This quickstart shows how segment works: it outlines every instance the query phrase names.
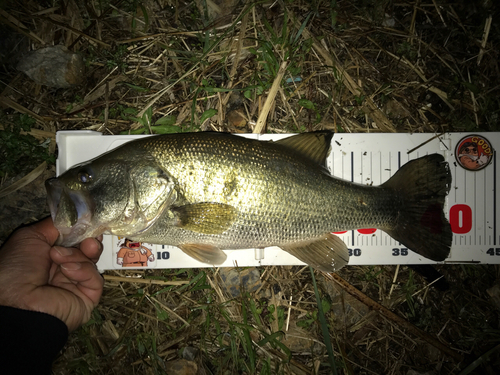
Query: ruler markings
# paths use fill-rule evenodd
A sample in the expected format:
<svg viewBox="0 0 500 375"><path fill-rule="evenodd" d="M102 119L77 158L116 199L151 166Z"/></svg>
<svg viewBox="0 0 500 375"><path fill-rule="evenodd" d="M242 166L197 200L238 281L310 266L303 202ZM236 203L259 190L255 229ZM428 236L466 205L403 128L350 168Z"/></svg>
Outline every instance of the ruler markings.
<svg viewBox="0 0 500 375"><path fill-rule="evenodd" d="M354 182L354 152L351 152L351 182ZM352 230L351 233L351 246L355 246L355 241L354 230Z"/></svg>
<svg viewBox="0 0 500 375"><path fill-rule="evenodd" d="M493 241L493 245L496 245L497 243L496 226L497 228L496 219L496 206L497 188L496 190L497 182L497 168L498 168L496 160L496 152L494 149L493 154L493 178L494 176L493 183L493 236L494 240Z"/></svg>
<svg viewBox="0 0 500 375"><path fill-rule="evenodd" d="M483 212L483 227L482 234L483 235L479 236L480 241L483 237L485 240L487 236L488 226L488 217L490 214L490 209L487 203L488 197L488 191L487 187L490 186L488 179L489 174L488 174L483 171L483 195L482 200L484 209ZM482 243L479 244L482 245Z"/></svg>

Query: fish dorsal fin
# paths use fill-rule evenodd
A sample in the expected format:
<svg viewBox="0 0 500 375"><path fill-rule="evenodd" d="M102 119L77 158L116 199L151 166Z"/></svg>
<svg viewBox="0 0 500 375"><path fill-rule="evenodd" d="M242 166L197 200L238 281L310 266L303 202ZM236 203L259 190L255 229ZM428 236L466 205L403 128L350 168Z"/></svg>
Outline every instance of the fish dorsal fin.
<svg viewBox="0 0 500 375"><path fill-rule="evenodd" d="M303 133L276 141L276 143L286 147L316 163L321 165L325 165L325 160L328 155L331 144L331 140L334 134L335 133L321 131L319 132L315 132Z"/></svg>
<svg viewBox="0 0 500 375"><path fill-rule="evenodd" d="M186 230L204 234L218 234L222 233L230 227L236 219L237 211L235 207L225 204L207 202L209 203L198 203L172 208L172 211L177 214L178 218L177 226Z"/></svg>
<svg viewBox="0 0 500 375"><path fill-rule="evenodd" d="M303 242L296 244L281 246L282 249L288 252L304 262L319 270L326 272L336 272L344 266L348 264L349 258L348 248L344 242L338 237L330 233L309 242Z"/></svg>
<svg viewBox="0 0 500 375"><path fill-rule="evenodd" d="M223 251L216 247L210 245L204 244L183 244L178 246L183 252L195 259L203 263L214 265L222 264L226 260L227 256Z"/></svg>

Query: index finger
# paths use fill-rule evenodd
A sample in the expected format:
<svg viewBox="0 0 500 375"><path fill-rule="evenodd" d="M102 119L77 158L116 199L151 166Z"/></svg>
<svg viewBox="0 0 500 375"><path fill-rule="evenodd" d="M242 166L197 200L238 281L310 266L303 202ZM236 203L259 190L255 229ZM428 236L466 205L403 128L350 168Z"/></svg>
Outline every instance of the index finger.
<svg viewBox="0 0 500 375"><path fill-rule="evenodd" d="M54 225L51 217L47 217L47 218L40 221L32 225L31 228L39 235L44 238L49 245L53 246L59 236L59 232Z"/></svg>

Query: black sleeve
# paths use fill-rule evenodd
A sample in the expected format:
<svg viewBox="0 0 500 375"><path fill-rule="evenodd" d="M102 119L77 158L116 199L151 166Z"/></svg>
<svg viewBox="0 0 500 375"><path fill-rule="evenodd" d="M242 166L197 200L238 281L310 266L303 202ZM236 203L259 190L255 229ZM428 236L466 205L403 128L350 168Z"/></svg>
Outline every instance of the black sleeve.
<svg viewBox="0 0 500 375"><path fill-rule="evenodd" d="M32 311L25 310L4 306L0 306L0 361L3 374L51 374L52 363L60 351L64 346L68 337L68 329L65 323L53 316L48 314Z"/></svg>

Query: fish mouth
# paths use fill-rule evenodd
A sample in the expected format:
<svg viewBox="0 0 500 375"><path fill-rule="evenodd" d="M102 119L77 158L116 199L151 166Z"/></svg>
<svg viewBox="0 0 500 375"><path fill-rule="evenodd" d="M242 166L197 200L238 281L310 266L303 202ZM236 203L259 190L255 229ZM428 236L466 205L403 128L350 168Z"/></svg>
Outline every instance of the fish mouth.
<svg viewBox="0 0 500 375"><path fill-rule="evenodd" d="M89 229L91 226L92 213L90 203L83 193L79 191L74 191L65 187L63 183L57 178L53 178L46 181L47 199L52 218L54 225L58 230L60 235L55 245L68 246L72 246L80 242L87 237L90 237Z"/></svg>

